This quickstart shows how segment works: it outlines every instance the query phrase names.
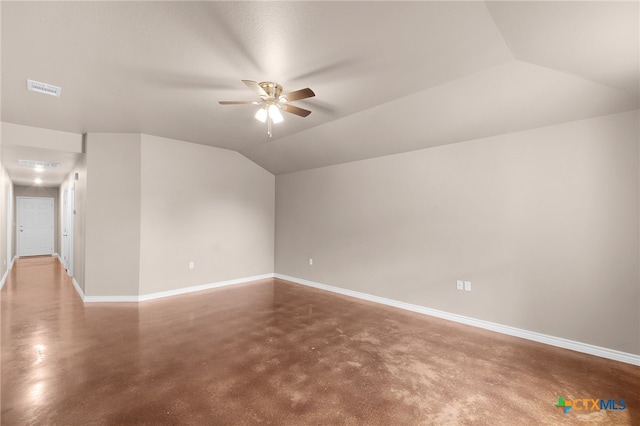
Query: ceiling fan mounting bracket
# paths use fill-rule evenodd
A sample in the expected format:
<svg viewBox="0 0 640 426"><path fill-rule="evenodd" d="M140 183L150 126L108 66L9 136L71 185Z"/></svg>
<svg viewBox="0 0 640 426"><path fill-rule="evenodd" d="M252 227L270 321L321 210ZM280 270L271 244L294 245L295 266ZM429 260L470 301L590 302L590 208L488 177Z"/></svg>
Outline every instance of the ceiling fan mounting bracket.
<svg viewBox="0 0 640 426"><path fill-rule="evenodd" d="M280 84L272 82L266 81L258 83L258 84L264 91L268 95L268 99L280 100L279 99L282 92L283 88Z"/></svg>

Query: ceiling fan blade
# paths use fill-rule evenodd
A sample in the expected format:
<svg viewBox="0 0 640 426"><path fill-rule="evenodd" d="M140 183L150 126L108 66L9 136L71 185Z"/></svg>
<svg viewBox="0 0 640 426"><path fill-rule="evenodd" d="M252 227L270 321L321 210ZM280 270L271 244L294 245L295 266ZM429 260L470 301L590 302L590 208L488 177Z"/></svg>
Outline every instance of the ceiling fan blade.
<svg viewBox="0 0 640 426"><path fill-rule="evenodd" d="M257 94L261 97L268 97L268 95L256 81L247 80L243 80L241 81Z"/></svg>
<svg viewBox="0 0 640 426"><path fill-rule="evenodd" d="M289 102L307 98L314 97L315 93L309 88L304 88L306 89L302 89L288 93L284 95L283 95Z"/></svg>
<svg viewBox="0 0 640 426"><path fill-rule="evenodd" d="M291 105L287 104L283 105L282 109L287 112L290 113L303 117L307 117L311 112L311 111Z"/></svg>
<svg viewBox="0 0 640 426"><path fill-rule="evenodd" d="M259 103L260 102L252 101L219 101L219 104L224 105L258 105Z"/></svg>

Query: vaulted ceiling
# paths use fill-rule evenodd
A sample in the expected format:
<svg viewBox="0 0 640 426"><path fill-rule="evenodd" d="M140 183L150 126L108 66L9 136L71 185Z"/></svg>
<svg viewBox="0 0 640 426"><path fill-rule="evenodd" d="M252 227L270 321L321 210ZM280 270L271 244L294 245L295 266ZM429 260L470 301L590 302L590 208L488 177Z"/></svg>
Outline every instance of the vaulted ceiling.
<svg viewBox="0 0 640 426"><path fill-rule="evenodd" d="M130 132L143 133L235 150L276 174L391 154L631 110L639 108L639 2L594 1L540 2L113 2L2 2L2 121L69 132ZM252 100L256 97L240 80L277 81L288 90L312 87L317 97L295 103L314 112L307 119L287 114L284 123L275 125L273 138L267 137L265 125L253 119L254 106L220 106L218 100ZM63 87L61 98L26 91L27 78Z"/></svg>

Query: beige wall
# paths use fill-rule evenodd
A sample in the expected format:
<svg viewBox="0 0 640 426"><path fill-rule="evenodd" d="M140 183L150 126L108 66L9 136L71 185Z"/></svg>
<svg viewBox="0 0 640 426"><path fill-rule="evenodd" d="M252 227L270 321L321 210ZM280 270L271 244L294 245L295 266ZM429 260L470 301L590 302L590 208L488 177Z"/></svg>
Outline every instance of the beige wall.
<svg viewBox="0 0 640 426"><path fill-rule="evenodd" d="M639 212L639 151L638 112L625 113L347 164L276 176L276 272L449 312L640 355ZM473 292L456 291L455 279L472 280Z"/></svg>
<svg viewBox="0 0 640 426"><path fill-rule="evenodd" d="M2 137L0 136L0 282L2 279L9 266L7 263L7 237L8 239L6 222L7 206L6 190L5 182L7 179L7 175L2 160ZM0 125L0 134L1 136L1 123Z"/></svg>
<svg viewBox="0 0 640 426"><path fill-rule="evenodd" d="M8 179L4 168L0 162L0 260L0 281L9 267L7 260L7 240L8 236L7 229L7 218L6 220L7 212L7 189L5 185Z"/></svg>
<svg viewBox="0 0 640 426"><path fill-rule="evenodd" d="M140 295L197 285L273 273L274 248L275 180L273 175L236 152L142 134L142 183L140 255ZM192 271L187 267L192 260L196 265Z"/></svg>
<svg viewBox="0 0 640 426"><path fill-rule="evenodd" d="M236 152L152 136L127 134L90 134L86 135L86 186L82 188L83 176L76 184L76 199L77 219L84 217L85 229L84 261L75 257L74 271L78 282L88 296L135 296L269 273L273 272L274 247L275 177ZM75 254L82 252L82 244L75 241ZM188 269L189 261L195 262L195 270ZM82 263L85 267L84 278L80 277Z"/></svg>
<svg viewBox="0 0 640 426"><path fill-rule="evenodd" d="M133 296L138 294L140 244L140 134L120 134L88 133L86 137L86 163L85 234L85 270L84 291L87 296L104 296L108 295Z"/></svg>
<svg viewBox="0 0 640 426"><path fill-rule="evenodd" d="M13 198L12 191L12 184L8 174L2 163L1 152L2 152L0 139L0 281L8 270L8 269L13 258L13 249L9 250L8 247L8 239L10 239L10 230L7 226L7 214L11 214L11 211L8 212L8 197Z"/></svg>
<svg viewBox="0 0 640 426"><path fill-rule="evenodd" d="M59 192L57 188L33 186L30 187L15 185L13 190L14 196L13 211L14 217L17 217L17 197L39 197L54 198L54 254L60 254L59 235L59 222L60 218L59 211ZM12 230L14 236L16 233L15 223Z"/></svg>
<svg viewBox="0 0 640 426"><path fill-rule="evenodd" d="M86 156L82 155L72 171L61 185L59 191L59 199L63 199L63 194L69 187L74 186L74 196L73 245L73 277L84 292L85 290L85 222L86 184L87 180L86 165ZM74 180L76 172L78 176L78 180ZM62 209L60 215L62 216Z"/></svg>

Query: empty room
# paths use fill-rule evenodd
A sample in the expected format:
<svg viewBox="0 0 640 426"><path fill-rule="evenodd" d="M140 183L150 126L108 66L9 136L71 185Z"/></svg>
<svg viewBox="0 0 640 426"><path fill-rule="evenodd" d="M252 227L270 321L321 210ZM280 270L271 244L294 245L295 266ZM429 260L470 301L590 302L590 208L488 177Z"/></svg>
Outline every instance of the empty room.
<svg viewBox="0 0 640 426"><path fill-rule="evenodd" d="M33 1L0 1L0 299L1 363L0 424L5 425L251 425L640 425L640 1L248 1Z"/></svg>

